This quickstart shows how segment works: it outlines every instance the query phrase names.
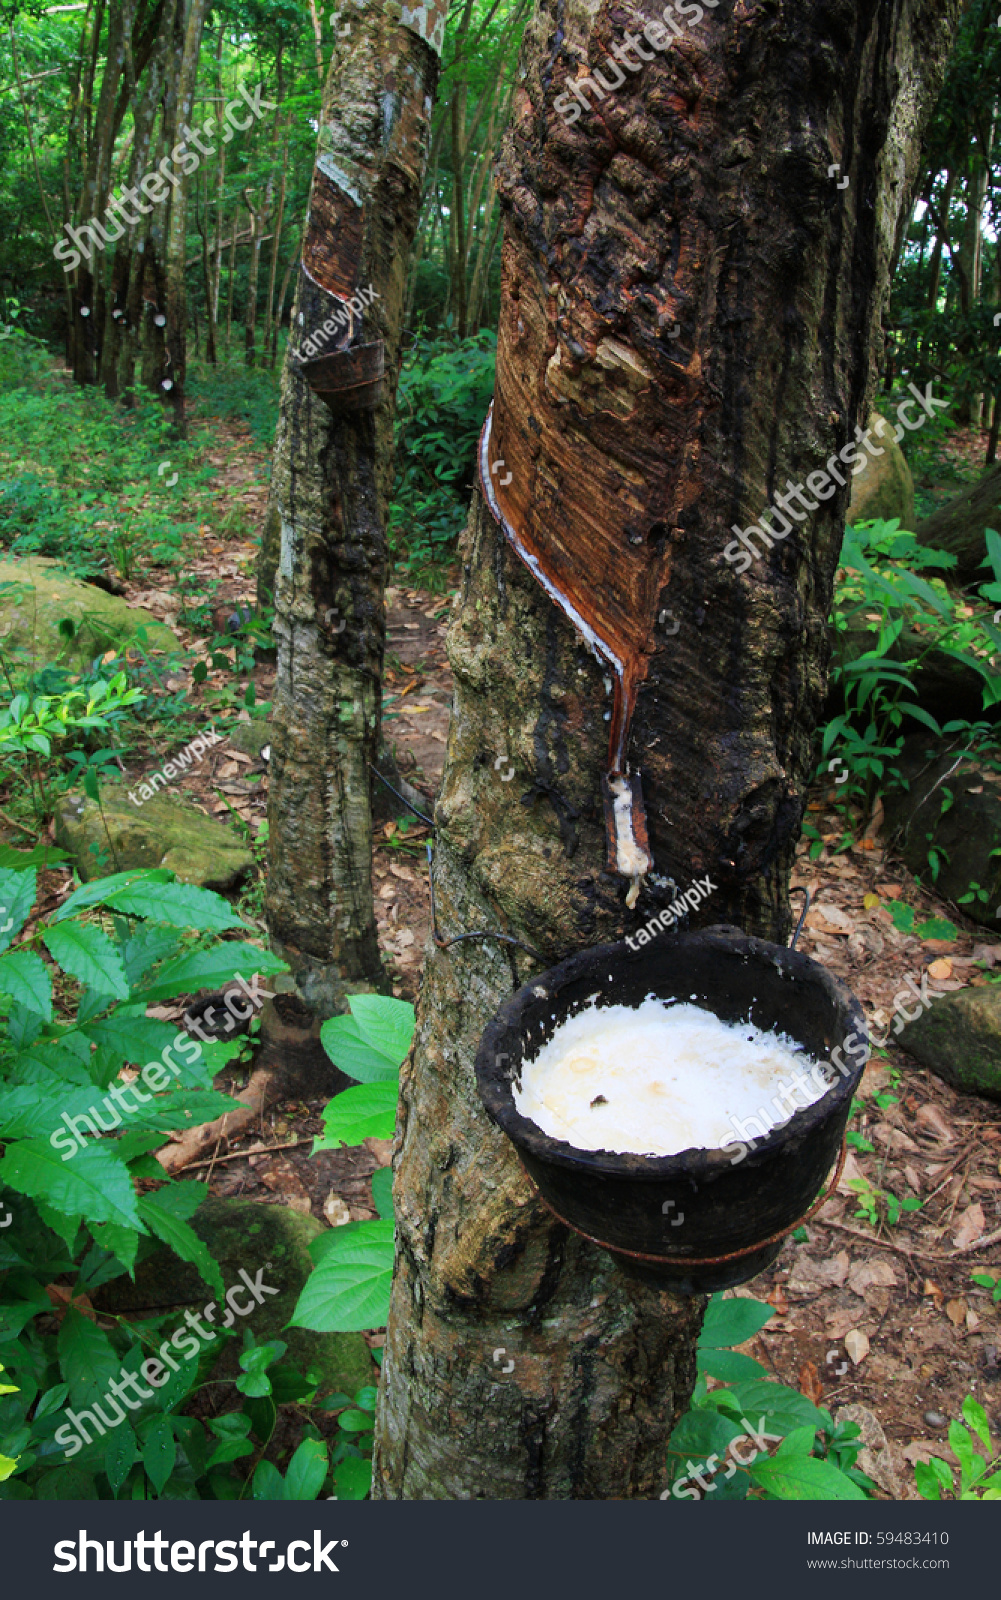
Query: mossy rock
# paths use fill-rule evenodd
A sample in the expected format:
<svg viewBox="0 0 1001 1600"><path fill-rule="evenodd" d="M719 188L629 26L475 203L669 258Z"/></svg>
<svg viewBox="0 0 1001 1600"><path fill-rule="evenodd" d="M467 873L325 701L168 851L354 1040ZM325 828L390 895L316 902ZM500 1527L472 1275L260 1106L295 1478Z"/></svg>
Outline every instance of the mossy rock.
<svg viewBox="0 0 1001 1600"><path fill-rule="evenodd" d="M875 447L884 451L883 455L871 456L861 447L868 460L867 469L853 478L848 520L850 524L879 519L886 520L899 519L902 529L913 530L915 518L915 492L912 474L895 435L894 427L875 410L869 416L867 425Z"/></svg>
<svg viewBox="0 0 1001 1600"><path fill-rule="evenodd" d="M262 751L270 745L272 736L270 726L265 720L256 718L247 723L235 721L227 729L227 741L234 749L250 756L256 761L262 760Z"/></svg>
<svg viewBox="0 0 1001 1600"><path fill-rule="evenodd" d="M302 1328L286 1328L313 1265L308 1249L312 1239L328 1230L314 1218L282 1206L209 1198L198 1208L190 1222L220 1269L225 1289L240 1283L241 1267L253 1281L262 1270L261 1288L276 1288L279 1293L265 1296L246 1317L233 1322L239 1338L227 1342L212 1373L220 1377L236 1376L244 1326L250 1329L259 1344L278 1338L288 1346L285 1359L303 1372L318 1372L320 1393L344 1392L353 1395L358 1389L378 1381L378 1372L361 1333L316 1333ZM162 1248L137 1265L134 1282L124 1275L101 1288L95 1302L99 1309L116 1314L150 1316L171 1312L180 1323L187 1309L199 1313L216 1297L194 1268Z"/></svg>
<svg viewBox="0 0 1001 1600"><path fill-rule="evenodd" d="M909 1054L957 1090L1001 1102L1001 984L970 988L942 997L902 1030L898 1042Z"/></svg>
<svg viewBox="0 0 1001 1600"><path fill-rule="evenodd" d="M162 790L136 807L125 787L102 787L100 805L73 792L64 797L56 818L56 842L71 854L83 881L130 868L168 868L183 882L220 891L232 889L254 868L254 858L248 846L229 826ZM101 857L95 855L90 845L99 846Z"/></svg>
<svg viewBox="0 0 1001 1600"><path fill-rule="evenodd" d="M121 651L135 641L138 628L146 630L145 650L160 653L177 653L181 646L172 631L145 610L129 606L125 600L68 575L47 557L0 560L0 584L16 584L18 588L4 591L0 615L0 647L19 664L37 667L59 660L76 669L82 669L109 650ZM68 618L76 630L72 640L68 640L59 632L59 623Z"/></svg>

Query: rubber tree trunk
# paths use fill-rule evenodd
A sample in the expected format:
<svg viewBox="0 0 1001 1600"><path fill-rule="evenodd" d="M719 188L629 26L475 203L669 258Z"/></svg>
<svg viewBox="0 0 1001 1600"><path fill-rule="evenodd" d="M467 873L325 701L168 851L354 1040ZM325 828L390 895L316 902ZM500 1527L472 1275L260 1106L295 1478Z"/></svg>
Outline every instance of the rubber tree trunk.
<svg viewBox="0 0 1001 1600"><path fill-rule="evenodd" d="M333 19L337 48L326 81L300 273L283 373L271 495L258 583L264 598L273 587L278 661L273 711L267 916L273 945L287 958L303 999L324 1016L343 1008L344 985L384 987L371 892L370 764L378 747L384 639L385 529L393 461L393 425L406 265L417 222L443 27L432 30L434 47L411 26L400 26L398 7L345 4ZM385 375L376 409L357 409L345 389L335 410L310 389L298 356L308 344L313 358L380 342L384 347Z"/></svg>
<svg viewBox="0 0 1001 1600"><path fill-rule="evenodd" d="M634 933L680 884L708 875L714 886L701 918L780 940L788 935L787 882L812 770L811 736L824 693L826 620L849 491L847 484L744 572L722 552L786 486L823 467L866 414L896 232L908 213L920 139L958 16L957 0L747 0L703 13L666 51L621 72L622 86L565 127L556 96L596 67L613 86L631 8L585 0L542 0L528 31L500 177L505 226L497 379L487 479L536 546L589 574L594 612L629 571L637 604L618 615L624 641L641 635L640 688L626 758L642 775L654 869L638 887L607 868L600 785L608 758L611 680L526 568L478 496L471 511L450 645L456 700L441 792L434 882L443 934L498 927L536 947L548 966L567 953ZM540 969L513 947L473 941L433 952L424 973L415 1050L403 1076L396 1160L397 1257L377 1427L373 1494L383 1498L604 1498L656 1496L666 1485L666 1440L690 1398L702 1302L632 1289L601 1250L570 1234L541 1209L509 1145L486 1120L474 1088L473 1059L482 1030L502 1000Z"/></svg>

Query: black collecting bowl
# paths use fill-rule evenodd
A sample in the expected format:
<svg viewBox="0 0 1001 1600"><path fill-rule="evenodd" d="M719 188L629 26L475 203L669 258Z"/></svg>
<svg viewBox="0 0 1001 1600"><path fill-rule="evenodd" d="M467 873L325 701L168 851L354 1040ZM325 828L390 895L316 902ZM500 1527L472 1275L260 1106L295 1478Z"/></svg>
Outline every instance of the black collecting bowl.
<svg viewBox="0 0 1001 1600"><path fill-rule="evenodd" d="M572 1228L608 1248L623 1271L680 1293L710 1292L752 1279L777 1257L785 1235L812 1205L836 1162L868 1048L860 1003L819 964L800 953L748 936L729 926L656 939L632 951L624 943L587 949L536 978L505 1003L484 1032L476 1058L477 1087L489 1116L513 1142L526 1170L553 1211ZM835 1081L818 1102L797 1111L780 1127L744 1119L747 1138L718 1149L694 1149L663 1157L582 1150L545 1134L515 1108L513 1093L524 1061L533 1059L558 1026L588 1005L636 1007L649 997L695 1003L728 1023L748 1022L786 1034L820 1064L841 1048L827 1076ZM788 1113L770 1109L771 1122Z"/></svg>

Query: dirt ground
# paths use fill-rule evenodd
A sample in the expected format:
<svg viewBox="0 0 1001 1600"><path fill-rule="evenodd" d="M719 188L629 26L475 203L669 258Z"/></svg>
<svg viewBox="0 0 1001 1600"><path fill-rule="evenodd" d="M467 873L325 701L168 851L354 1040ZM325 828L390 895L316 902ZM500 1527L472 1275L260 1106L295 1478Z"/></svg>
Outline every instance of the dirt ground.
<svg viewBox="0 0 1001 1600"><path fill-rule="evenodd" d="M1001 1370L997 1307L970 1274L1001 1269L998 1241L977 1247L1001 1228L1001 1105L954 1092L904 1054L892 1040L865 1071L862 1112L853 1125L873 1147L851 1151L837 1192L806 1226L804 1240L787 1242L775 1267L738 1293L769 1300L776 1314L747 1350L777 1376L828 1408L860 1403L876 1414L891 1448L881 1467L881 1490L893 1498L913 1498L913 1463L933 1453L952 1461L945 1434L968 1392L980 1398L996 1433L1001 1433ZM809 888L813 903L799 944L852 988L870 1016L882 1006L888 1014L907 974L918 984L928 967L940 991L986 983L985 971L1001 964L1001 936L988 936L915 882L876 832L856 849L834 855L841 828L829 810L834 791L816 796L811 817L829 843L813 864L803 843L794 884ZM324 1100L281 1104L234 1145L185 1173L209 1180L212 1193L293 1206L331 1224L373 1216L368 1179L389 1160L389 1142L370 1141L367 1148L309 1155L311 1137L320 1131ZM448 601L397 583L389 590L385 730L405 775L431 802L443 765L452 689L443 644ZM398 994L415 999L429 931L425 828L413 819L405 831L392 821L381 826L373 861L379 935ZM231 804L254 836L266 812L267 764L238 756L224 743L184 781L203 809L223 815ZM185 555L185 572L218 584L212 599L217 616L254 604L253 544L203 528L203 545ZM217 462L233 506L242 506L252 527L262 523L267 489L249 467L255 453L240 425L214 423ZM160 586L147 576L129 587L129 598L172 625L190 657L204 656L207 640L186 628L167 572ZM899 898L925 914L949 916L961 929L958 942L927 941L897 931L885 906ZM897 1196L921 1199L921 1208L872 1229L848 1183L860 1177ZM254 672L259 701L270 700L275 668L261 663ZM65 894L66 873L42 875L48 902ZM129 775L158 764L168 751L153 748ZM191 687L189 668L168 681L171 688ZM216 722L220 730L248 713L235 711ZM873 1096L890 1093L897 1102L878 1106Z"/></svg>

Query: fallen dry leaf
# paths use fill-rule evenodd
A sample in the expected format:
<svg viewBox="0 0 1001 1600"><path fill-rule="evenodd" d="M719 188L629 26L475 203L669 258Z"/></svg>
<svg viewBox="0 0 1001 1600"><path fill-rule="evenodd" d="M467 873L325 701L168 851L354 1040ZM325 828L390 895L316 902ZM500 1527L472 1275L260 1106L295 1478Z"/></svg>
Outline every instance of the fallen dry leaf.
<svg viewBox="0 0 1001 1600"><path fill-rule="evenodd" d="M766 1298L768 1303L773 1306L778 1315L787 1316L789 1309L789 1304L782 1285L778 1284L772 1290Z"/></svg>
<svg viewBox="0 0 1001 1600"><path fill-rule="evenodd" d="M926 1440L913 1440L902 1452L904 1459L912 1465L922 1462L928 1462L933 1456L943 1460L950 1465L958 1465L957 1459L949 1447L937 1441L924 1439Z"/></svg>
<svg viewBox="0 0 1001 1600"><path fill-rule="evenodd" d="M944 1302L944 1294L941 1288L930 1279L926 1279L924 1285L923 1292L923 1296L932 1298L937 1309L941 1309Z"/></svg>
<svg viewBox="0 0 1001 1600"><path fill-rule="evenodd" d="M966 1301L960 1298L947 1301L945 1308L946 1314L951 1323L958 1328L966 1323L967 1306Z"/></svg>
<svg viewBox="0 0 1001 1600"><path fill-rule="evenodd" d="M823 1397L823 1389L816 1364L811 1361L807 1361L800 1367L798 1378L800 1392L805 1396L815 1405L819 1405Z"/></svg>
<svg viewBox="0 0 1001 1600"><path fill-rule="evenodd" d="M979 1202L974 1202L959 1216L957 1228L953 1236L953 1242L956 1248L961 1250L973 1243L984 1235L986 1231L985 1215Z"/></svg>
<svg viewBox="0 0 1001 1600"><path fill-rule="evenodd" d="M951 1144L954 1140L954 1132L937 1107L929 1102L920 1106L917 1112L915 1120L917 1126L922 1128L932 1136L944 1143Z"/></svg>
<svg viewBox="0 0 1001 1600"><path fill-rule="evenodd" d="M848 1286L859 1298L864 1298L867 1290L876 1287L895 1288L898 1280L891 1265L884 1258L878 1257L867 1261L856 1263L848 1275Z"/></svg>
<svg viewBox="0 0 1001 1600"><path fill-rule="evenodd" d="M929 939L921 940L922 948L938 956L946 956L955 950L955 940ZM947 973L941 976L948 976Z"/></svg>
<svg viewBox="0 0 1001 1600"><path fill-rule="evenodd" d="M384 1140L371 1137L364 1139L364 1146L374 1158L379 1169L391 1165L393 1149L393 1139Z"/></svg>
<svg viewBox="0 0 1001 1600"><path fill-rule="evenodd" d="M868 1354L870 1349L870 1343L868 1338L861 1330L851 1329L844 1337L844 1343L845 1349L854 1366L858 1366Z"/></svg>
<svg viewBox="0 0 1001 1600"><path fill-rule="evenodd" d="M969 1332L974 1332L978 1330L980 1326L980 1318L972 1309L968 1309L966 1315L966 1327Z"/></svg>

